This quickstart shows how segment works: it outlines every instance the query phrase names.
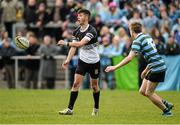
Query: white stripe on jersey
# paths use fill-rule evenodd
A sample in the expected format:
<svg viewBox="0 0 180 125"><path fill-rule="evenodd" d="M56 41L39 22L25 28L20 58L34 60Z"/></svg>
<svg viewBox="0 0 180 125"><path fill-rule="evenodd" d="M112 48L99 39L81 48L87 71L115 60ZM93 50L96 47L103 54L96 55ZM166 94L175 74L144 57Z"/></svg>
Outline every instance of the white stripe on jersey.
<svg viewBox="0 0 180 125"><path fill-rule="evenodd" d="M91 33L87 33L86 36L87 37L89 37L91 39L95 36Z"/></svg>

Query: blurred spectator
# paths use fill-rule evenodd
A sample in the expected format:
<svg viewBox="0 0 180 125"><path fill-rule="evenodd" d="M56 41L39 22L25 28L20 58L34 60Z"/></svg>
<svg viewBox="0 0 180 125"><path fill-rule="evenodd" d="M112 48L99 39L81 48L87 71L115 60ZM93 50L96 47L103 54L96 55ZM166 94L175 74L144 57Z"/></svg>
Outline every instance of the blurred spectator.
<svg viewBox="0 0 180 125"><path fill-rule="evenodd" d="M166 55L175 55L180 54L180 47L175 41L173 37L174 36L169 36L168 43L166 45Z"/></svg>
<svg viewBox="0 0 180 125"><path fill-rule="evenodd" d="M179 11L174 3L171 3L169 7L170 7L169 14L169 16L173 22L174 24L178 18L180 14L180 9Z"/></svg>
<svg viewBox="0 0 180 125"><path fill-rule="evenodd" d="M10 41L8 39L4 39L3 42L3 44L0 48L0 56L2 56L2 59L3 65L5 69L5 73L7 82L8 88L15 88L15 81L14 66L14 60L10 58L15 55L16 55L16 51L15 48L10 45Z"/></svg>
<svg viewBox="0 0 180 125"><path fill-rule="evenodd" d="M0 42L1 40L0 45L0 47L3 43L3 40L9 41L10 45L15 48L16 47L14 43L13 41L12 43L11 37L10 39L9 35L7 31L3 31L2 34Z"/></svg>
<svg viewBox="0 0 180 125"><path fill-rule="evenodd" d="M13 37L12 34L12 27L13 25L16 21L16 14L17 4L17 0L4 0L1 2L1 6L3 9L2 17L5 27L9 34L10 39L11 38Z"/></svg>
<svg viewBox="0 0 180 125"><path fill-rule="evenodd" d="M153 39L154 42L156 46L157 50L159 54L165 54L165 49L164 42L165 44L165 39L161 34L161 33L158 29L157 27L154 27L151 32L150 34Z"/></svg>
<svg viewBox="0 0 180 125"><path fill-rule="evenodd" d="M165 47L164 43L158 40L159 39L154 39L154 44L155 42L156 48L157 50L160 55L164 55L165 53Z"/></svg>
<svg viewBox="0 0 180 125"><path fill-rule="evenodd" d="M40 5L39 6L36 15L37 13L36 21L36 25L38 28L42 28L43 26L49 22L49 15L46 10L46 5L44 3L40 3Z"/></svg>
<svg viewBox="0 0 180 125"><path fill-rule="evenodd" d="M59 23L57 22L61 23L61 22L66 20L66 17L68 13L68 11L63 2L63 0L56 0L55 5L52 9L51 16L51 21L55 22L53 23Z"/></svg>
<svg viewBox="0 0 180 125"><path fill-rule="evenodd" d="M143 23L145 27L146 28L148 33L150 33L153 27L158 27L159 25L158 18L156 17L151 9L149 9L148 12L148 16L144 18Z"/></svg>
<svg viewBox="0 0 180 125"><path fill-rule="evenodd" d="M101 37L106 36L108 36L110 43L112 43L112 39L114 35L111 33L108 27L109 26L104 25L101 29L100 34Z"/></svg>
<svg viewBox="0 0 180 125"><path fill-rule="evenodd" d="M175 36L175 40L180 46L180 15L176 23L173 25L171 34Z"/></svg>
<svg viewBox="0 0 180 125"><path fill-rule="evenodd" d="M124 4L124 9L120 11L122 11L122 16L126 17L128 20L133 17L133 8L131 2L128 2ZM135 2L134 1L134 3L135 3Z"/></svg>
<svg viewBox="0 0 180 125"><path fill-rule="evenodd" d="M161 28L161 33L165 43L167 43L169 35L170 35L170 31L168 26L164 25L162 25Z"/></svg>
<svg viewBox="0 0 180 125"><path fill-rule="evenodd" d="M160 6L159 10L161 11L159 12L167 11L167 7L166 4L162 3Z"/></svg>
<svg viewBox="0 0 180 125"><path fill-rule="evenodd" d="M160 15L161 17L160 23L160 27L162 27L164 25L170 28L172 27L172 21L168 16L168 15L166 11L161 11Z"/></svg>
<svg viewBox="0 0 180 125"><path fill-rule="evenodd" d="M50 36L44 36L43 43L40 47L38 51L41 56L41 74L44 81L45 79L46 83L46 87L49 89L54 89L55 87L56 70L56 60L54 58L55 54L56 56L58 52L58 50L57 46L52 43L52 40Z"/></svg>
<svg viewBox="0 0 180 125"><path fill-rule="evenodd" d="M39 38L41 38L45 35L44 26L48 23L50 18L48 17L51 16L47 13L46 9L46 5L44 3L40 3L40 4L37 11L36 16L36 26L38 27L39 33L38 34Z"/></svg>
<svg viewBox="0 0 180 125"><path fill-rule="evenodd" d="M107 14L109 10L109 6L108 3L109 5L109 0L102 0L102 6L100 10L98 11L98 15L99 15L102 21L102 22L106 22L107 17L106 13ZM96 14L96 16L97 16L97 15Z"/></svg>
<svg viewBox="0 0 180 125"><path fill-rule="evenodd" d="M63 33L62 29L63 21L66 21L66 17L68 13L68 9L67 8L63 2L63 0L56 0L55 5L54 5L50 14L50 24L55 24L55 27L51 28L51 29L50 28L48 29L46 34L51 35L49 36L55 37L56 41L59 41L57 40L62 39L62 31ZM49 34L49 30L52 30L51 31Z"/></svg>
<svg viewBox="0 0 180 125"><path fill-rule="evenodd" d="M134 22L141 22L139 23L143 24L143 22L140 16L139 10L135 9L133 13L133 17L131 18L129 22L131 23Z"/></svg>
<svg viewBox="0 0 180 125"><path fill-rule="evenodd" d="M111 60L110 55L111 51L109 38L106 34L105 37L104 35L102 39L102 43L99 47L99 51L101 60L100 62L101 66L101 77L100 84L101 88L106 89L107 87L111 89L115 88L114 87L113 80L113 73L111 72L107 73L106 71L105 73L105 68L110 65L111 65Z"/></svg>
<svg viewBox="0 0 180 125"><path fill-rule="evenodd" d="M36 18L36 0L28 0L28 3L24 11L24 19L28 29L28 31L31 24L35 24Z"/></svg>
<svg viewBox="0 0 180 125"><path fill-rule="evenodd" d="M160 31L159 31L157 27L153 27L153 28L150 34L154 41L155 40L156 40L160 42L165 43L164 37L162 36Z"/></svg>
<svg viewBox="0 0 180 125"><path fill-rule="evenodd" d="M112 42L112 44L110 46L111 53L110 51L109 55L114 56L118 56L122 55L124 46L125 45L124 41L120 41L122 40L117 36L114 36Z"/></svg>
<svg viewBox="0 0 180 125"><path fill-rule="evenodd" d="M26 50L26 54L28 57L28 59L26 61L25 67L26 65L25 85L26 88L31 88L31 82L33 82L33 88L36 89L37 89L38 76L39 64L39 60L33 59L31 59L31 55L32 56L38 55L37 54L39 47L39 45L37 39L33 33L29 32L27 33L27 37L30 43L30 47Z"/></svg>
<svg viewBox="0 0 180 125"><path fill-rule="evenodd" d="M107 24L111 25L116 26L120 25L121 21L122 13L120 9L118 8L116 3L115 2L111 2L109 5L109 9L108 13L106 13L107 18L106 19L106 24Z"/></svg>
<svg viewBox="0 0 180 125"><path fill-rule="evenodd" d="M139 6L137 6L139 11L140 11L142 18L142 19L146 18L148 7L147 8L148 4L144 1L142 2L141 2Z"/></svg>
<svg viewBox="0 0 180 125"><path fill-rule="evenodd" d="M100 31L105 24L101 21L101 19L100 15L96 15L95 19L92 24L96 29L98 36L100 35Z"/></svg>
<svg viewBox="0 0 180 125"><path fill-rule="evenodd" d="M98 0L89 0L86 5L86 9L87 9L91 11L91 17L94 18L95 18L95 17L101 9L102 5L102 3Z"/></svg>
<svg viewBox="0 0 180 125"><path fill-rule="evenodd" d="M23 0L18 0L17 2L17 6L16 19L17 22L22 22L23 20L24 7Z"/></svg>
<svg viewBox="0 0 180 125"><path fill-rule="evenodd" d="M77 19L76 6L76 2L75 4L74 0L67 0L67 9L68 15L66 16L66 20L72 23L75 23Z"/></svg>
<svg viewBox="0 0 180 125"><path fill-rule="evenodd" d="M160 10L159 12L160 5L160 1L158 0L153 0L153 1L150 5L150 7L155 15L156 16L159 18L160 16Z"/></svg>
<svg viewBox="0 0 180 125"><path fill-rule="evenodd" d="M118 35L122 41L123 42L124 42L128 41L129 37L125 28L124 27L120 27L118 30Z"/></svg>
<svg viewBox="0 0 180 125"><path fill-rule="evenodd" d="M1 3L0 5L0 26L1 26L2 22L2 18L3 8L1 7ZM0 28L1 28L1 27L0 27Z"/></svg>
<svg viewBox="0 0 180 125"><path fill-rule="evenodd" d="M75 9L76 11L76 12L81 9L84 8L84 1L82 0L77 0Z"/></svg>

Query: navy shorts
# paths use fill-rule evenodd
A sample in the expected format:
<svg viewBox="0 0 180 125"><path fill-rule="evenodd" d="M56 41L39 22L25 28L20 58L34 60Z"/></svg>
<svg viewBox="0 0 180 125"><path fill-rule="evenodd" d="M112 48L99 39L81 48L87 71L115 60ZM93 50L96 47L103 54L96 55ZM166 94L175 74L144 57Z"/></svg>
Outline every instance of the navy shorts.
<svg viewBox="0 0 180 125"><path fill-rule="evenodd" d="M160 82L164 82L165 76L165 71L161 71L163 72L155 73L149 72L145 77L145 79L151 81L151 82L155 82L159 83Z"/></svg>

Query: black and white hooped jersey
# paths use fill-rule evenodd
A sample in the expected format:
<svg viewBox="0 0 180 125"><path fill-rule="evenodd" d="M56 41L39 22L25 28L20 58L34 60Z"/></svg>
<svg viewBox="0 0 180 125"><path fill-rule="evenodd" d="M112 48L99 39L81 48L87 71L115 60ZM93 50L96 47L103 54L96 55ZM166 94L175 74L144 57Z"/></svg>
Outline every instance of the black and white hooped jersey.
<svg viewBox="0 0 180 125"><path fill-rule="evenodd" d="M97 33L94 27L90 25L88 25L86 29L83 31L82 32L80 25L73 33L73 35L72 40L75 41L80 41L84 38L88 40L89 42L80 48L80 59L86 63L92 64L97 63L100 59L98 51L98 46Z"/></svg>

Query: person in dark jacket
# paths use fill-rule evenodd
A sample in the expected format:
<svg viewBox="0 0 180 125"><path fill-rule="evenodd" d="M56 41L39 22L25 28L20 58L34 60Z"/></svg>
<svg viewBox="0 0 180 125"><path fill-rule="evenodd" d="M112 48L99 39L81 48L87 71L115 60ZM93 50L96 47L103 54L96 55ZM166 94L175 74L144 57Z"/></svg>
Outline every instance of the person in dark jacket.
<svg viewBox="0 0 180 125"><path fill-rule="evenodd" d="M168 38L168 42L165 47L166 51L166 55L175 55L180 54L180 47L178 43L176 43L173 36L171 36Z"/></svg>
<svg viewBox="0 0 180 125"><path fill-rule="evenodd" d="M38 50L40 45L38 44L37 39L35 36L35 35L32 34L27 37L30 43L30 47L26 50L26 54L28 57L28 58L25 63L26 70L25 73L25 87L27 88L31 88L31 82L33 82L33 88L36 89L37 89L38 76L39 64L39 60L35 59L31 59L31 57L37 55Z"/></svg>
<svg viewBox="0 0 180 125"><path fill-rule="evenodd" d="M68 15L68 11L67 6L66 8L63 2L63 0L56 0L55 5L52 9L51 13L51 17L50 15L52 21L55 23L59 22L60 21L65 21L66 19L66 15Z"/></svg>
<svg viewBox="0 0 180 125"><path fill-rule="evenodd" d="M31 24L35 24L36 18L36 1L34 0L28 0L28 2L27 6L24 11L24 16L23 14L25 22L27 26L27 28L29 28Z"/></svg>
<svg viewBox="0 0 180 125"><path fill-rule="evenodd" d="M0 48L0 56L2 56L2 59L3 65L5 69L5 73L7 81L8 88L15 88L15 81L14 66L14 60L11 59L12 56L16 55L16 49L10 45L10 41L7 40L9 39L4 39L3 42L3 44Z"/></svg>

